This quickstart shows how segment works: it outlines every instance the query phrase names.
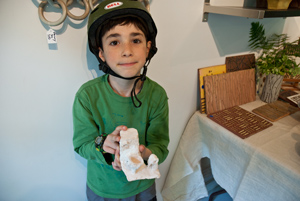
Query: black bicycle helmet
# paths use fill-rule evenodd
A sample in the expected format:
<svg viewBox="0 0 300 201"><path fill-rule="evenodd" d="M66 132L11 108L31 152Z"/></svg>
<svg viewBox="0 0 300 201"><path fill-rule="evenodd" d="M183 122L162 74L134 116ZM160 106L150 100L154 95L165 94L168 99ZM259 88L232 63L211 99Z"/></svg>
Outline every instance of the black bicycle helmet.
<svg viewBox="0 0 300 201"><path fill-rule="evenodd" d="M88 37L89 47L90 51L94 54L100 63L100 68L104 73L108 73L121 78L126 79L133 79L137 77L125 78L113 72L108 65L99 58L99 48L97 43L98 37L98 31L101 26L106 20L119 17L131 15L129 16L136 16L143 20L147 26L149 31L149 40L151 41L151 45L150 49L145 66L146 66L157 51L155 39L157 34L157 30L154 22L150 14L143 4L139 1L127 0L105 0L98 5L91 13L88 20ZM145 67L144 68L143 76L146 72Z"/></svg>
<svg viewBox="0 0 300 201"><path fill-rule="evenodd" d="M99 62L99 68L105 73L124 79L133 79L137 78L132 89L131 94L132 101L135 107L140 107L142 103L136 96L135 91L136 84L140 80L144 81L146 78L147 66L149 65L151 58L156 54L157 50L155 39L157 34L157 30L154 22L150 14L146 8L141 2L132 0L105 0L98 5L91 13L88 20L88 36L89 48L91 52L95 55ZM148 56L143 68L143 72L141 76L136 76L128 78L123 77L117 74L108 66L106 62L102 61L99 55L99 45L97 41L99 38L98 31L101 27L104 22L109 19L118 18L123 16L135 16L143 20L147 27L149 32L148 34L149 36L148 41L151 40L151 45ZM138 101L138 105L135 104L134 97Z"/></svg>

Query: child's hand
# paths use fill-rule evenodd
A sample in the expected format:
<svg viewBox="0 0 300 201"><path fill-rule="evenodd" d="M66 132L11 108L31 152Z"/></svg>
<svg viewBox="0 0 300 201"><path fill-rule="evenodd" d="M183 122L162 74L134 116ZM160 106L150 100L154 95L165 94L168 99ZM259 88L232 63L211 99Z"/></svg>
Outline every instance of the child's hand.
<svg viewBox="0 0 300 201"><path fill-rule="evenodd" d="M107 136L104 142L103 146L103 150L108 153L113 154L115 154L118 147L119 147L120 135L120 131L122 130L126 131L127 129L127 127L125 126L118 126L112 133Z"/></svg>
<svg viewBox="0 0 300 201"><path fill-rule="evenodd" d="M120 171L122 170L120 160L120 148L118 147L116 151L115 156L114 162L112 162L112 165L115 170Z"/></svg>
<svg viewBox="0 0 300 201"><path fill-rule="evenodd" d="M152 153L152 151L144 146L145 145L140 145L139 148L139 150L143 159L144 160L148 160L149 157Z"/></svg>
<svg viewBox="0 0 300 201"><path fill-rule="evenodd" d="M104 142L103 146L103 150L108 153L116 155L115 156L115 160L112 164L114 169L121 171L120 159L120 151L119 147L120 135L120 131L122 130L126 131L127 129L127 127L125 126L118 126L112 133L107 136Z"/></svg>

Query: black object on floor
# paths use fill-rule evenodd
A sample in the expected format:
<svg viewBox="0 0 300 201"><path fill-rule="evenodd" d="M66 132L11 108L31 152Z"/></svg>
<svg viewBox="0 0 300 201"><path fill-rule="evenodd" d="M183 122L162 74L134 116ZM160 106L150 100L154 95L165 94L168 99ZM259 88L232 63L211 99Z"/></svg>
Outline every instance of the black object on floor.
<svg viewBox="0 0 300 201"><path fill-rule="evenodd" d="M211 194L209 197L209 201L213 201L215 197L221 194L226 193L226 190L222 189L223 190L220 190Z"/></svg>

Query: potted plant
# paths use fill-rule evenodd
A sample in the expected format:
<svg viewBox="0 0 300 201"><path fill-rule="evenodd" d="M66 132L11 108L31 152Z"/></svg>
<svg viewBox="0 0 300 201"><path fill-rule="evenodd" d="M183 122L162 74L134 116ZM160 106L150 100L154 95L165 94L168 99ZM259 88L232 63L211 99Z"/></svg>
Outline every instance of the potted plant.
<svg viewBox="0 0 300 201"><path fill-rule="evenodd" d="M266 38L264 26L258 22L252 22L251 25L249 40L249 47L253 50L260 50L260 54L256 60L256 66L259 73L266 75L266 79L260 98L263 101L269 103L276 101L278 98L284 75L290 75L294 76L300 74L300 64L296 62L295 56L299 56L299 46L296 41L288 42L289 38L287 34L273 34Z"/></svg>

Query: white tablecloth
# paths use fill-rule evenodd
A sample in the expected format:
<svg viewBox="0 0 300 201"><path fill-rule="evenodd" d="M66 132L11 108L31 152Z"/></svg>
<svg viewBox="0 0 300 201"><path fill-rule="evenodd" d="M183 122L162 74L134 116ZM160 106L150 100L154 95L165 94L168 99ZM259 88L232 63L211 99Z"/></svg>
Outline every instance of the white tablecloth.
<svg viewBox="0 0 300 201"><path fill-rule="evenodd" d="M201 158L206 157L210 157L212 171L214 178L218 184L224 188L235 201L300 201L300 111L277 121L272 126L246 139L242 139L208 118L197 110L190 119L180 141L171 164L162 192L162 195L165 201L195 201L208 195L199 163ZM250 111L266 103L258 100L241 106L243 108Z"/></svg>

